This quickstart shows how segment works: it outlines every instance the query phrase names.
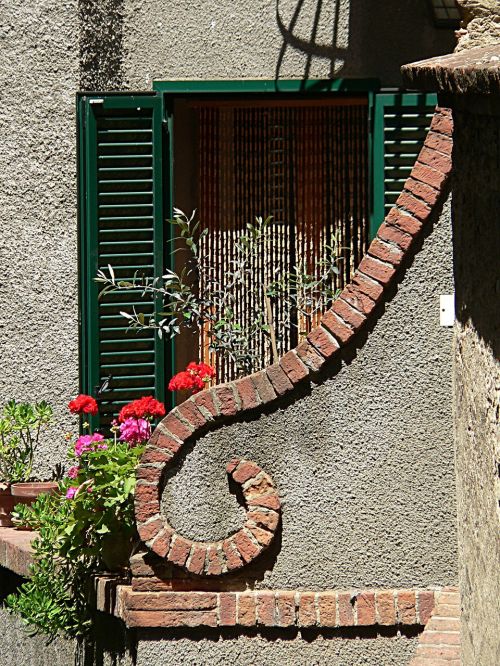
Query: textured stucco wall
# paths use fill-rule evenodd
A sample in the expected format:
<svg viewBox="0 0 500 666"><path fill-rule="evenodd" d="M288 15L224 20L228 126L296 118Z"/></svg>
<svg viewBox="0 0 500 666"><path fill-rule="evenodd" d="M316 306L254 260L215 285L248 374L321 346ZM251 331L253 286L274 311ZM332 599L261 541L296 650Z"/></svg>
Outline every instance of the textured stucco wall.
<svg viewBox="0 0 500 666"><path fill-rule="evenodd" d="M333 588L381 586L395 587L457 584L454 465L451 411L451 330L439 326L439 295L453 292L449 205L432 233L428 236L392 300L362 346L357 349L336 374L293 403L254 420L218 429L198 440L165 485L164 509L174 527L189 538L218 539L242 523L241 509L228 490L225 463L235 456L253 459L273 477L283 501L283 527L280 547L274 549L274 558L255 562L248 577L257 579L257 588Z"/></svg>
<svg viewBox="0 0 500 666"><path fill-rule="evenodd" d="M148 87L153 79L294 78L365 77L380 77L385 85L401 85L399 69L401 64L453 51L455 41L452 30L435 29L427 3L411 0L386 0L382 3L374 3L370 0L335 0L327 3L314 0L278 0L272 3L265 0L222 0L216 3L197 0L188 3L180 0L168 3L158 0L145 3L141 0L124 0L123 39L124 48L123 73L128 86L132 89Z"/></svg>
<svg viewBox="0 0 500 666"><path fill-rule="evenodd" d="M0 216L0 404L10 398L35 400L43 398L56 404L58 424L44 439L35 472L39 478L47 477L55 464L63 458L66 445L62 435L71 423L66 417L64 405L78 387L77 268L75 136L74 101L79 82L77 0L39 0L32 2L10 0L3 3L0 12Z"/></svg>
<svg viewBox="0 0 500 666"><path fill-rule="evenodd" d="M457 50L482 46L486 46L500 42L500 3L496 0L457 0L461 10L463 27L460 34Z"/></svg>
<svg viewBox="0 0 500 666"><path fill-rule="evenodd" d="M458 102L454 111L455 133L454 162L455 166L454 195L454 264L457 316L454 346L454 409L457 463L457 489L460 565L460 585L462 601L462 649L464 666L495 666L500 663L500 642L497 637L500 624L500 579L498 575L500 559L500 481L499 477L500 451L500 331L498 258L500 254L500 237L498 229L498 215L500 196L498 169L500 153L500 97L475 105Z"/></svg>

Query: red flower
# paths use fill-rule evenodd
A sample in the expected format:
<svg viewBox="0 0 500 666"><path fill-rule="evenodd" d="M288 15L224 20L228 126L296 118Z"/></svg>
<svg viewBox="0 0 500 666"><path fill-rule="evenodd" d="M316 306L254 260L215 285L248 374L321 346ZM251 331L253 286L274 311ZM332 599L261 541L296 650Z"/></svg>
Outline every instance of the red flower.
<svg viewBox="0 0 500 666"><path fill-rule="evenodd" d="M181 390L190 390L194 393L196 393L203 389L208 381L215 376L215 369L203 362L200 363L190 362L185 371L178 372L170 381L168 387L170 391Z"/></svg>
<svg viewBox="0 0 500 666"><path fill-rule="evenodd" d="M68 407L71 413L78 414L87 414L96 415L98 412L98 406L96 400L91 396L83 394L79 394L77 398L73 400L68 403Z"/></svg>
<svg viewBox="0 0 500 666"><path fill-rule="evenodd" d="M163 404L155 399L151 396L147 396L131 402L124 406L121 410L118 417L119 422L122 423L128 418L134 418L161 417L165 415L165 408Z"/></svg>

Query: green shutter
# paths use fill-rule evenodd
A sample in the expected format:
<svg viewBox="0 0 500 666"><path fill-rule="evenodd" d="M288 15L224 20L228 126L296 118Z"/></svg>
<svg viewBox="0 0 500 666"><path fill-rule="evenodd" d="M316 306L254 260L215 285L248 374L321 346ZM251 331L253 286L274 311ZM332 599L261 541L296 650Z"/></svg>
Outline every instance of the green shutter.
<svg viewBox="0 0 500 666"><path fill-rule="evenodd" d="M369 236L374 237L380 225L395 202L409 175L424 141L437 101L436 94L408 93L383 93L375 95L374 103L373 150L373 189L372 216Z"/></svg>
<svg viewBox="0 0 500 666"><path fill-rule="evenodd" d="M126 320L119 313L133 308L147 315L157 311L161 304L152 298L141 298L140 291L134 290L106 293L99 297L100 285L93 280L98 270L113 266L117 278L130 279L136 274L151 277L161 275L165 265L164 216L162 121L161 99L154 95L108 95L80 96L78 100L79 130L80 321L81 391L96 396L99 388L109 379L109 384L101 394L101 420L92 424L106 427L122 405L145 395L152 395L161 400L165 400L165 357L164 344L152 330L138 332L128 329Z"/></svg>

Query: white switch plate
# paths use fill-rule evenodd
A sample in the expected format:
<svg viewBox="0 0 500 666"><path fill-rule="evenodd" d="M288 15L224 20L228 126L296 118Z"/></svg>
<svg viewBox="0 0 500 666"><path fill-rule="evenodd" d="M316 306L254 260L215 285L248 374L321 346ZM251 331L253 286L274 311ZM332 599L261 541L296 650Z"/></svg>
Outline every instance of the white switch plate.
<svg viewBox="0 0 500 666"><path fill-rule="evenodd" d="M455 311L454 294L448 294L446 295L440 295L440 325L446 327L451 327L454 325L455 317Z"/></svg>

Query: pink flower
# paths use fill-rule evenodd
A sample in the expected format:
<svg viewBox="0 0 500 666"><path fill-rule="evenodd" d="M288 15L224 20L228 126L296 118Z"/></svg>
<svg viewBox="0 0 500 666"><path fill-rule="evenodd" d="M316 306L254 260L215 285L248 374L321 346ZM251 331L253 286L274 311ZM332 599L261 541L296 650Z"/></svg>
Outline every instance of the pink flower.
<svg viewBox="0 0 500 666"><path fill-rule="evenodd" d="M138 419L134 418L127 418L120 426L120 440L128 442L131 446L137 444L143 443L149 439L151 435L151 425L149 421L141 418Z"/></svg>
<svg viewBox="0 0 500 666"><path fill-rule="evenodd" d="M66 498L71 500L72 499L74 498L76 493L78 489L77 487L69 487L66 494Z"/></svg>
<svg viewBox="0 0 500 666"><path fill-rule="evenodd" d="M73 466L69 468L67 473L67 477L73 479L77 478L79 470L79 466Z"/></svg>
<svg viewBox="0 0 500 666"><path fill-rule="evenodd" d="M84 435L78 438L74 448L74 452L77 457L79 457L86 452L95 450L94 443L100 441L104 440L103 434L96 433L92 435ZM99 448L107 448L107 445L99 445Z"/></svg>

